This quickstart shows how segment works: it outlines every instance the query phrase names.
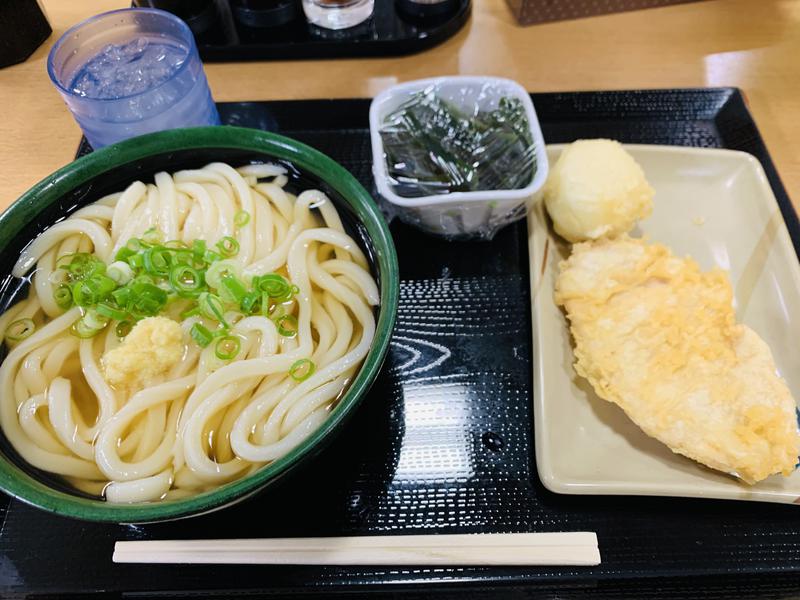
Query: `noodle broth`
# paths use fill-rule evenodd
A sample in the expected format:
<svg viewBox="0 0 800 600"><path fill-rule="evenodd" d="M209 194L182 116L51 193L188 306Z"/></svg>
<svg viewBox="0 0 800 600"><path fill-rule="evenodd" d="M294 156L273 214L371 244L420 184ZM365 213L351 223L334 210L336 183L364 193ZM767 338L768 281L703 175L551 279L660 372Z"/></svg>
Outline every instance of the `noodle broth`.
<svg viewBox="0 0 800 600"><path fill-rule="evenodd" d="M318 189L329 198L338 212L345 233L354 240L366 259L365 265L379 290L381 284L376 249L365 228L349 204L333 188L317 177L300 171L290 163L250 152L229 149L201 148L151 156L106 172L61 197L38 214L37 218L28 223L0 255L0 273L7 274L0 285L0 307L4 312L31 293L32 270L23 278L14 277L10 274L18 258L38 235L84 207L111 193L123 191L134 180L151 183L156 173L165 170L172 173L188 169L197 169L209 163L222 161L237 168L248 164L269 163L284 167L287 180L283 189L291 194L299 194L306 190ZM75 486L66 478L33 466L21 456L4 432L0 439L0 447L7 458L23 470L49 487L87 498L100 499L108 483L98 479L95 486L83 484ZM221 477L218 482L188 488L187 493L174 494L175 501L194 494L208 493L242 477L247 477L261 467L255 461L253 466L243 470L235 477ZM361 366L355 366L343 379L343 383L324 407L329 412L334 409ZM220 420L215 424L204 428L201 433L210 440L212 449L221 424ZM173 498L166 492L158 498L128 499L122 494L120 502L151 502L166 498L168 502ZM79 411L88 422L98 408L90 403ZM283 276L287 275L286 266L269 271ZM184 340L182 361L186 359L190 342ZM380 314L380 307L376 306L370 308L374 319ZM310 333L315 342L319 341L320 333L315 330ZM317 215L321 210L313 202L309 207ZM174 489L175 474L171 474L170 492ZM74 392L85 393L85 389L73 386ZM123 437L116 441L118 446L124 443ZM5 361L6 347L4 343L2 356ZM267 459L260 464L269 464L273 460ZM211 461L218 460L212 453Z"/></svg>

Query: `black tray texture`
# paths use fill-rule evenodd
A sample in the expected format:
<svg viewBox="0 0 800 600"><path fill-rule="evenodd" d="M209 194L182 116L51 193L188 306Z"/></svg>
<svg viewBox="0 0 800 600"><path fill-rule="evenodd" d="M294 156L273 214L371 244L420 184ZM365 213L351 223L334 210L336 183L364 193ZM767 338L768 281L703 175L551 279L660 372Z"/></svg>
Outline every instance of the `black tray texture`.
<svg viewBox="0 0 800 600"><path fill-rule="evenodd" d="M373 14L367 21L354 27L337 31L320 28L307 22L299 0L295 0L294 18L285 23L272 26L253 26L264 18L260 13L238 6L236 0L201 0L196 3L183 2L183 10L176 11L192 28L203 61L287 60L296 59L389 56L411 54L425 50L441 43L458 32L468 20L471 12L471 0L455 0L444 13L427 17L408 15L395 0L376 0ZM171 6L156 0L133 1L135 5Z"/></svg>
<svg viewBox="0 0 800 600"><path fill-rule="evenodd" d="M800 589L800 506L691 499L554 495L542 488L535 468L532 407L531 329L526 223L522 221L501 231L492 242L444 242L395 221L391 228L399 254L402 282L397 326L384 370L352 422L323 454L280 485L240 505L210 515L172 523L138 526L92 524L56 517L11 499L0 515L0 594L40 594L44 597L120 597L136 591L136 597L212 597L223 595L266 597L301 592L353 597L369 591L374 597L535 598L789 598ZM110 561L115 540L390 534L567 531L597 531L603 563L596 567L481 568L395 568L375 567L116 565ZM739 90L729 89L686 90L536 94L532 95L548 142L567 142L580 137L609 136L625 142L732 148L753 153L763 164L798 248L799 223ZM373 192L366 100L318 101L220 104L223 122L272 130L306 142L335 158Z"/></svg>

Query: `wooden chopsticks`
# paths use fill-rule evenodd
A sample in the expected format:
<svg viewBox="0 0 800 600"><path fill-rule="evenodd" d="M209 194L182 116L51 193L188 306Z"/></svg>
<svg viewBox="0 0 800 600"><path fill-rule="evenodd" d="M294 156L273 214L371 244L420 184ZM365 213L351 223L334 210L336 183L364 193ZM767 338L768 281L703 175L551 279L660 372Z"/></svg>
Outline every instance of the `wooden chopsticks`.
<svg viewBox="0 0 800 600"><path fill-rule="evenodd" d="M119 563L175 563L349 565L457 565L470 566L493 565L519 566L524 565L597 565L601 561L595 532L566 532L559 533L479 534L382 536L307 538L193 540L145 541L120 541L116 543L112 561Z"/></svg>

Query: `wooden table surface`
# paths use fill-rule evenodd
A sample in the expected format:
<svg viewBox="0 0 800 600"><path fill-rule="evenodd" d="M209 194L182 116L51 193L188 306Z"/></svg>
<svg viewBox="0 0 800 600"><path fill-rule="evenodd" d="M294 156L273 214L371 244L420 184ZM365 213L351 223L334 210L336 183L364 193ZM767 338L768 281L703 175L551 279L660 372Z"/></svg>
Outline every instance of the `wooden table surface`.
<svg viewBox="0 0 800 600"><path fill-rule="evenodd" d="M485 74L514 78L530 91L555 91L712 86L737 86L744 90L756 120L796 208L800 203L800 0L710 0L675 6L525 27L517 25L504 0L476 0L472 19L461 32L440 46L420 54L397 58L245 63L210 63L205 66L214 98L219 101L319 98L370 97L388 86L401 81L446 74ZM68 27L94 14L128 5L124 0L45 0L44 4L54 33L26 62L0 70L0 104L4 112L0 124L0 210L36 182L72 159L81 133L48 79L45 66L48 49Z"/></svg>

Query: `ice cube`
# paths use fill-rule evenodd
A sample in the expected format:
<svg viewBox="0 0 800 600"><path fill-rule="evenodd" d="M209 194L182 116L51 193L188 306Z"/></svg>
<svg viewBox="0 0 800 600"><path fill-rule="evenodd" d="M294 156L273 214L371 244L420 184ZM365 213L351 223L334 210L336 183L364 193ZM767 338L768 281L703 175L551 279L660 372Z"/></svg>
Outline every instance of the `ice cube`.
<svg viewBox="0 0 800 600"><path fill-rule="evenodd" d="M140 37L124 44L110 44L88 61L79 71L74 79L71 87L73 92L82 96L98 99L115 99L138 94L158 86L172 77L180 68L188 56L188 48Z"/></svg>

